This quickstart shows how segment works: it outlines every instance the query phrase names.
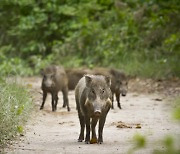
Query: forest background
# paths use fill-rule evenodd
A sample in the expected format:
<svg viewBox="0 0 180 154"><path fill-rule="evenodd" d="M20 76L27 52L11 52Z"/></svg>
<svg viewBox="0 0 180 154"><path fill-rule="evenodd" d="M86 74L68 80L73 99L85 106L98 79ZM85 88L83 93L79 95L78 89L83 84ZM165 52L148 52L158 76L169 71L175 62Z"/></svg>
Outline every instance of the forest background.
<svg viewBox="0 0 180 154"><path fill-rule="evenodd" d="M9 74L25 76L30 75L35 75L39 74L39 70L49 64L60 64L66 67L80 67L85 66L91 68L98 66L118 68L124 70L127 74L153 78L170 78L176 76L180 77L180 14L180 0L12 0L1 0L0 5L0 70L1 75L9 75Z"/></svg>

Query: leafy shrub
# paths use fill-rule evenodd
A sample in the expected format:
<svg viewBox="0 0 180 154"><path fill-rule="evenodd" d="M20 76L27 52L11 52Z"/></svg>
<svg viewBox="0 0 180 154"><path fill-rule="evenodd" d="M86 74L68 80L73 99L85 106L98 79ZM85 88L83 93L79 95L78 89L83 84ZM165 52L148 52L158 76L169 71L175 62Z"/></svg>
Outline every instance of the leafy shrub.
<svg viewBox="0 0 180 154"><path fill-rule="evenodd" d="M66 67L86 65L91 67L100 66L109 66L123 69L130 74L136 74L140 76L161 78L164 77L180 76L179 70L180 66L179 60L180 56L179 52L180 48L180 33L179 29L180 25L179 19L180 7L180 0L169 0L165 1L153 0L144 1L140 0L131 1L133 0L76 0L70 1L46 0L39 2L33 0L27 1L22 0L16 1L2 0L0 7L1 10L0 15L0 30L1 34L0 41L0 58L4 59L0 61L0 65L3 65L4 74L13 73L15 68L9 70L9 65L13 64L13 59L22 59L13 67L24 67L28 69L17 69L17 73L30 75L37 74L40 68L52 63L65 65ZM8 69L4 68L7 64Z"/></svg>

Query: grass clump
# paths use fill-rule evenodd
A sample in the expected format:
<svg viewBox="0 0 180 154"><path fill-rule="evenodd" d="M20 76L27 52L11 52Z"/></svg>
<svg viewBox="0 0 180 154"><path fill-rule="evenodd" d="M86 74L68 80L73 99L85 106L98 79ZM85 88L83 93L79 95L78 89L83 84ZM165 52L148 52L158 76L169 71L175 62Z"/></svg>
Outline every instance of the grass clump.
<svg viewBox="0 0 180 154"><path fill-rule="evenodd" d="M13 139L17 134L22 134L23 132L23 126L24 124L27 120L30 112L32 108L32 100L26 88L14 82L8 83L1 79L0 82L0 149L3 149L7 143Z"/></svg>

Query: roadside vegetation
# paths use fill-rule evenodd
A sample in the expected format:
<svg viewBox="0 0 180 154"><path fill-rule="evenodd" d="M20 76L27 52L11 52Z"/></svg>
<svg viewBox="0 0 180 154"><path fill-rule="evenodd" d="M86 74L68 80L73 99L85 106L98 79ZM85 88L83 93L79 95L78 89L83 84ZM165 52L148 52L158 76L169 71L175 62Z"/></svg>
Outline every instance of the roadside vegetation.
<svg viewBox="0 0 180 154"><path fill-rule="evenodd" d="M64 65L66 67L78 67L82 66L93 67L99 66L120 68L129 74L146 77L161 78L167 78L175 76L180 76L180 65L179 61L180 57L180 15L180 0L148 0L144 1L140 0L63 0L45 0L41 1L31 0L16 0L12 1L6 0L2 0L0 7L0 34L0 66L1 74L9 74L32 75L39 73L40 68L52 63Z"/></svg>
<svg viewBox="0 0 180 154"><path fill-rule="evenodd" d="M27 88L21 86L14 82L10 83L8 83L1 79L0 82L0 149L2 149L4 148L7 143L11 142L12 139L16 137L17 134L22 135L23 133L23 128L25 123L29 118L29 114L33 106L32 104L32 100L28 91L27 92Z"/></svg>

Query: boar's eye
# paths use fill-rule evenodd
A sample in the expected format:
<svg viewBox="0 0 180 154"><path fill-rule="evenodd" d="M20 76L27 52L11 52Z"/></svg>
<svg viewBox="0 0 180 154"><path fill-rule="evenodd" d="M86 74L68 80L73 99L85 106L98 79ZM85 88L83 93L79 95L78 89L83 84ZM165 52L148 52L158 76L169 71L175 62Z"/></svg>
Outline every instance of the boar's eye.
<svg viewBox="0 0 180 154"><path fill-rule="evenodd" d="M54 73L52 76L51 74L51 79L54 78Z"/></svg>
<svg viewBox="0 0 180 154"><path fill-rule="evenodd" d="M105 91L105 89L102 89L102 93L106 92Z"/></svg>
<svg viewBox="0 0 180 154"><path fill-rule="evenodd" d="M94 95L95 93L94 89L93 88L91 91Z"/></svg>

